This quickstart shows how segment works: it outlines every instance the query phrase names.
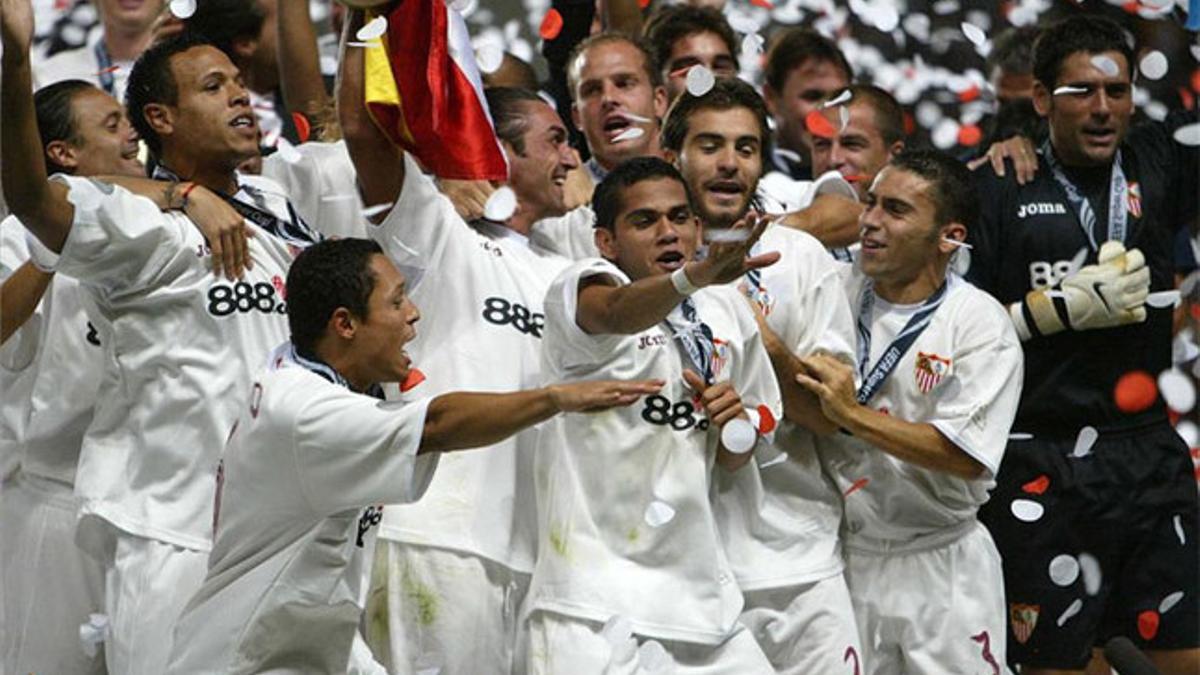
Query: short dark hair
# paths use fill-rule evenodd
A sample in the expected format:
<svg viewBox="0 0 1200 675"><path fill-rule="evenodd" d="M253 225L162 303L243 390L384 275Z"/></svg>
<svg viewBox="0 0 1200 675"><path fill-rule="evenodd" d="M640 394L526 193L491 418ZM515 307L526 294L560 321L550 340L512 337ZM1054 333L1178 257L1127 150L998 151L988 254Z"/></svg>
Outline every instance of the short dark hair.
<svg viewBox="0 0 1200 675"><path fill-rule="evenodd" d="M234 60L233 43L239 39L257 39L262 30L266 17L257 0L201 0L196 3L196 10L190 17L184 20L184 24L187 29L206 36L212 44Z"/></svg>
<svg viewBox="0 0 1200 675"><path fill-rule="evenodd" d="M127 113L134 128L145 142L153 155L162 156L162 140L146 121L144 110L146 105L154 103L170 105L178 105L178 87L170 67L171 58L177 54L199 46L212 46L208 39L192 31L185 31L179 35L154 44L143 52L132 67L126 86L125 101Z"/></svg>
<svg viewBox="0 0 1200 675"><path fill-rule="evenodd" d="M676 42L685 37L696 34L708 32L717 35L726 46L736 63L738 56L737 43L734 32L722 13L710 7L697 7L690 5L663 6L650 18L643 31L643 35L653 50L660 69L667 66L672 50Z"/></svg>
<svg viewBox="0 0 1200 675"><path fill-rule="evenodd" d="M844 55L835 43L809 28L794 27L784 31L775 38L767 54L765 70L765 82L777 93L781 93L789 74L808 60L826 61L843 71L848 82L853 80L853 71Z"/></svg>
<svg viewBox="0 0 1200 675"><path fill-rule="evenodd" d="M43 152L50 143L57 141L76 142L78 137L73 104L76 95L87 90L99 90L93 84L80 80L65 80L48 85L37 90L34 95L34 106ZM72 170L56 163L46 154L45 161L48 173L72 173Z"/></svg>
<svg viewBox="0 0 1200 675"><path fill-rule="evenodd" d="M579 43L572 51L567 62L567 73L569 93L574 101L575 88L578 84L576 69L577 62L589 49L605 44L619 42L629 44L643 55L643 69L652 87L656 88L664 85L657 58L645 40L617 31L606 31L591 36Z"/></svg>
<svg viewBox="0 0 1200 675"><path fill-rule="evenodd" d="M593 194L593 208L595 215L595 227L614 231L617 217L624 206L623 201L624 192L628 187L644 181L665 178L677 181L683 188L691 206L691 194L684 179L676 167L660 158L651 156L641 156L624 161L607 174L603 180L597 185Z"/></svg>
<svg viewBox="0 0 1200 675"><path fill-rule="evenodd" d="M962 162L943 152L932 149L903 150L890 161L890 166L916 174L929 182L932 188L931 195L934 201L936 226L940 227L952 222L962 223L969 231L977 222L979 201L976 186L971 173Z"/></svg>
<svg viewBox="0 0 1200 675"><path fill-rule="evenodd" d="M540 96L531 90L515 87L488 87L484 91L488 109L494 125L497 138L512 145L518 154L524 155L525 149L524 136L528 128L528 113L525 108L530 103L546 103Z"/></svg>
<svg viewBox="0 0 1200 675"><path fill-rule="evenodd" d="M851 85L848 89L851 94L851 104L858 102L864 103L870 107L874 113L875 123L884 143L889 146L898 141L904 140L906 136L904 121L904 112L902 107L891 94L877 86L865 84Z"/></svg>
<svg viewBox="0 0 1200 675"><path fill-rule="evenodd" d="M355 316L364 320L368 317L369 298L375 286L376 278L370 267L371 257L383 253L379 244L373 240L345 238L319 242L307 248L296 257L289 270L286 283L287 315L292 342L299 351L313 355L316 344L325 333L328 322L338 308L344 307Z"/></svg>
<svg viewBox="0 0 1200 675"><path fill-rule="evenodd" d="M1131 80L1134 76L1135 63L1133 50L1123 29L1111 19L1094 15L1076 15L1045 28L1034 43L1034 77L1046 87L1052 90L1057 84L1057 80L1062 64L1073 54L1079 52L1095 54L1107 51L1116 51L1124 56Z"/></svg>
<svg viewBox="0 0 1200 675"><path fill-rule="evenodd" d="M680 95L669 110L661 132L661 146L677 153L681 151L689 129L689 118L697 112L705 110L727 110L735 108L745 108L753 113L759 125L763 162L770 156L772 135L768 123L768 114L764 100L752 86L737 78L722 78L717 80L709 91L699 97L686 92Z"/></svg>
<svg viewBox="0 0 1200 675"><path fill-rule="evenodd" d="M999 68L1004 72L1019 75L1025 75L1033 73L1033 46L1040 32L1036 26L1023 26L1006 29L994 40L992 49L987 56L985 64L985 75L989 77L994 69Z"/></svg>

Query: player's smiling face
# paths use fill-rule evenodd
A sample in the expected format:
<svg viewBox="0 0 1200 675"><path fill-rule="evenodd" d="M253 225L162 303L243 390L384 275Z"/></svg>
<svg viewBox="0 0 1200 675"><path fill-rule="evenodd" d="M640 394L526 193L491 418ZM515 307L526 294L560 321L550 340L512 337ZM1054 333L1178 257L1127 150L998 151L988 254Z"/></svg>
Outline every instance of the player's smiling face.
<svg viewBox="0 0 1200 675"><path fill-rule="evenodd" d="M762 172L762 130L754 113L746 108L738 107L725 110L698 110L688 117L688 129L678 159L678 165L696 200L698 213L708 227L728 227L747 211Z"/></svg>
<svg viewBox="0 0 1200 675"><path fill-rule="evenodd" d="M596 229L596 243L603 256L614 263L633 280L671 273L692 259L701 235L700 221L689 208L686 190L681 183L671 178L663 177L643 180L625 188L621 193L622 205L615 222L613 231L603 228Z"/></svg>
<svg viewBox="0 0 1200 675"><path fill-rule="evenodd" d="M251 107L249 96L238 70L224 53L210 45L200 45L172 55L170 65L178 93L176 105L152 104L165 108L170 122L170 145L193 157L211 157L235 165L258 154L259 131L255 114ZM164 146L169 141L164 134Z"/></svg>
<svg viewBox="0 0 1200 675"><path fill-rule="evenodd" d="M848 107L849 114L845 127L841 128L839 107L830 108L822 112L838 131L831 139L813 135L812 140L813 175L818 176L830 170L836 170L854 186L860 199L864 198L875 176L903 145L899 141L889 147L885 142L877 124L874 109L868 103L851 103Z"/></svg>
<svg viewBox="0 0 1200 675"><path fill-rule="evenodd" d="M936 206L930 194L931 186L929 181L914 173L888 165L879 173L865 200L866 209L860 217L861 252L860 257L863 272L878 283L902 284L915 278L937 260L940 229L936 225Z"/></svg>
<svg viewBox="0 0 1200 675"><path fill-rule="evenodd" d="M1071 54L1060 65L1057 81L1052 89L1047 89L1040 81L1035 85L1034 103L1038 112L1048 118L1051 138L1056 154L1064 164L1072 166L1096 166L1109 164L1127 132L1133 111L1131 78L1128 61L1119 51L1108 51L1097 54L1080 51ZM1055 95L1054 91L1065 87L1071 89Z"/></svg>
<svg viewBox="0 0 1200 675"><path fill-rule="evenodd" d="M376 254L371 256L369 267L374 278L374 285L368 300L367 317L359 322L355 331L353 349L360 370L372 383L391 382L404 382L413 364L403 348L416 337L415 323L420 319L420 312L407 294L406 279L386 256Z"/></svg>
<svg viewBox="0 0 1200 675"><path fill-rule="evenodd" d="M527 127L523 137L523 148L521 152L511 145L505 143L505 148L510 164L510 185L517 196L522 209L535 213L534 220L562 215L566 212L564 188L568 172L579 164L568 142L567 130L557 113L548 105L541 101L524 104L524 110Z"/></svg>
<svg viewBox="0 0 1200 675"><path fill-rule="evenodd" d="M80 91L71 98L71 113L73 120L73 141L58 141L60 151L69 151L74 173L78 175L119 175L144 178L144 169L138 158L138 137L119 102L111 96L98 89L89 88Z"/></svg>

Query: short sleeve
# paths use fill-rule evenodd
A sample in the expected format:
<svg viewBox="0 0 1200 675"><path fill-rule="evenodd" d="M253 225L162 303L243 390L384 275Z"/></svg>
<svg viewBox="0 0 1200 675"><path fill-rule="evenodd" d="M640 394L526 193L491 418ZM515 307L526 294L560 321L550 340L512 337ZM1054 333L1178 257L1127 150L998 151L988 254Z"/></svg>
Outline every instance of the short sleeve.
<svg viewBox="0 0 1200 675"><path fill-rule="evenodd" d="M976 291L970 303L963 303L953 321L960 333L956 336L953 364L954 381L938 403L936 418L928 421L960 449L985 466L993 477L998 471L1019 401L1023 377L1023 354L1019 341L1005 312L996 302Z"/></svg>
<svg viewBox="0 0 1200 675"><path fill-rule="evenodd" d="M589 206L581 206L560 217L544 219L533 224L531 235L531 240L541 248L572 260L581 260L587 258L597 258L601 256L595 244L595 214Z"/></svg>
<svg viewBox="0 0 1200 675"><path fill-rule="evenodd" d="M310 394L311 399L297 414L294 425L295 462L300 485L308 502L323 516L370 504L398 504L417 500L428 485L431 469L427 460L436 460L436 454L417 458L430 398L407 403L381 401L334 386L325 386L319 394Z"/></svg>
<svg viewBox="0 0 1200 675"><path fill-rule="evenodd" d="M453 205L437 189L432 179L426 176L410 154L405 153L405 176L399 198L383 221L377 226L370 226L368 230L372 238L379 242L384 251L397 265L424 271L441 267L448 247L466 247L471 245L468 226L454 210ZM376 205L367 205L368 210Z"/></svg>
<svg viewBox="0 0 1200 675"><path fill-rule="evenodd" d="M153 285L160 274L177 253L185 239L179 223L168 217L150 200L133 194L123 188L90 179L59 175L51 178L65 184L69 189L68 198L74 206L73 222L59 259L58 272L107 290L144 288Z"/></svg>
<svg viewBox="0 0 1200 675"><path fill-rule="evenodd" d="M546 336L543 342L543 362L547 363L561 375L575 369L599 364L609 360L617 344L629 336L621 335L592 335L585 332L578 324L577 318L579 287L581 281L594 276L610 276L623 286L631 283L628 277L612 263L602 259L588 259L576 263L562 272L551 284L544 302Z"/></svg>

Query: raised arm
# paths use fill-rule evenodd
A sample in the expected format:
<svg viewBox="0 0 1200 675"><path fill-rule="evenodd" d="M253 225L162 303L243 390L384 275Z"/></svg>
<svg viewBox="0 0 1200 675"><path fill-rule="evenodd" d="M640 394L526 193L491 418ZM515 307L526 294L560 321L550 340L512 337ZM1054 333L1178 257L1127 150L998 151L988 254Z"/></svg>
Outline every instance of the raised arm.
<svg viewBox="0 0 1200 675"><path fill-rule="evenodd" d="M368 207L394 203L399 199L405 176L404 153L378 129L366 108L364 100L364 48L352 47L346 44L363 24L363 11L350 9L347 14L340 48L339 61L340 65L337 90L337 109L342 132L357 173L357 178L364 204ZM378 223L388 214L386 209L370 218Z"/></svg>
<svg viewBox="0 0 1200 675"><path fill-rule="evenodd" d="M0 305L3 309L0 313L0 344L4 344L32 315L53 278L53 273L40 270L31 262L26 262L14 271L0 286Z"/></svg>
<svg viewBox="0 0 1200 675"><path fill-rule="evenodd" d="M278 63L287 65L280 68L281 85L284 101L291 110L303 112L315 121L323 118L318 113L327 110L332 101L326 90L320 67L316 30L310 16L309 2L285 1L278 4L276 22L278 35L277 44Z"/></svg>
<svg viewBox="0 0 1200 675"><path fill-rule="evenodd" d="M70 230L74 215L74 207L67 199L67 190L63 185L48 182L33 100L30 49L33 33L33 17L29 0L0 0L0 20L4 54L0 63L0 137L0 182L11 212L19 218L26 228L54 252L60 252Z"/></svg>

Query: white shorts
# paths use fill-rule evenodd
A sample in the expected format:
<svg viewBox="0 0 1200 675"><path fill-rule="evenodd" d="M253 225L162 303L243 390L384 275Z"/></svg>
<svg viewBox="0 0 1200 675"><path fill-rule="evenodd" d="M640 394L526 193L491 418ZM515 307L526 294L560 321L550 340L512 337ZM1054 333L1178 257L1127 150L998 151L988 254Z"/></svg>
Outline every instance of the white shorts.
<svg viewBox="0 0 1200 675"><path fill-rule="evenodd" d="M115 543L105 575L106 608L109 621L109 631L105 643L105 653L109 672L125 675L160 675L166 672L171 652L172 636L176 622L184 607L202 584L207 571L208 553L185 548L116 530Z"/></svg>
<svg viewBox="0 0 1200 675"><path fill-rule="evenodd" d="M908 552L868 553L846 544L846 578L854 605L863 647L863 671L864 675L972 673L995 675L1006 673L1006 614L1001 559L988 531L977 522L962 537L935 548Z"/></svg>
<svg viewBox="0 0 1200 675"><path fill-rule="evenodd" d="M79 638L80 625L87 622L90 614L103 612L104 573L102 564L75 546L76 506L70 486L18 473L0 493L0 512L4 518L0 530L0 569L3 575L3 654L2 673L104 673L104 653L86 654Z"/></svg>
<svg viewBox="0 0 1200 675"><path fill-rule="evenodd" d="M809 584L744 592L745 602L740 621L753 636L778 673L793 675L821 673L854 673L845 666L862 654L851 598L842 573Z"/></svg>
<svg viewBox="0 0 1200 675"><path fill-rule="evenodd" d="M630 645L624 653L616 652L602 632L603 626L596 622L543 611L534 611L528 621L527 675L645 675L649 673L668 672L678 675L765 675L775 672L748 630L739 625L724 643L714 645L651 639L636 635L626 639L638 642L636 650Z"/></svg>
<svg viewBox="0 0 1200 675"><path fill-rule="evenodd" d="M515 656L521 605L529 588L530 576L472 554L378 539L370 592L366 607L366 640L376 659L394 675L408 675L437 667L442 675L508 674L518 662Z"/></svg>

